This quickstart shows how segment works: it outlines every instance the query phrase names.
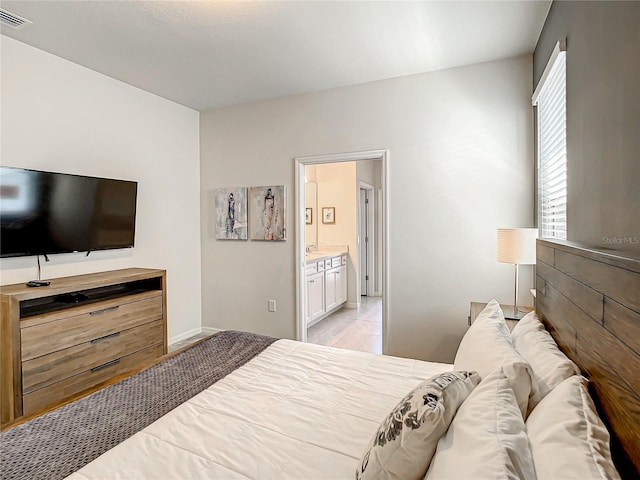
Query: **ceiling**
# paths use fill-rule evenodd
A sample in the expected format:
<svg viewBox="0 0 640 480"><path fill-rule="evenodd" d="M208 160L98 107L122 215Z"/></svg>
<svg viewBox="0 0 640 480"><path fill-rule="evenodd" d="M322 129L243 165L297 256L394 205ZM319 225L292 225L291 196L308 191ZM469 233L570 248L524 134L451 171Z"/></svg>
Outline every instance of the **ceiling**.
<svg viewBox="0 0 640 480"><path fill-rule="evenodd" d="M250 102L506 58L532 52L546 17L551 1L337 1L87 1L45 1L1 0L0 7L34 22L18 31L2 25L1 33L101 73L200 111L234 104Z"/></svg>

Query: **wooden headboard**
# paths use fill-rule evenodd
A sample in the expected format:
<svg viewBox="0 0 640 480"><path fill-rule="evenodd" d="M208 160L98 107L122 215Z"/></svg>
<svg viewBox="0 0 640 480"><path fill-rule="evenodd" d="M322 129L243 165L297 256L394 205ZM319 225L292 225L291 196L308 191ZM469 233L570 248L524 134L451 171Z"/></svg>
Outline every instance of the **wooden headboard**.
<svg viewBox="0 0 640 480"><path fill-rule="evenodd" d="M537 240L536 311L560 347L581 369L590 381L591 393L611 434L614 459L624 479L640 477L640 254L631 259L619 253L591 249L567 242Z"/></svg>

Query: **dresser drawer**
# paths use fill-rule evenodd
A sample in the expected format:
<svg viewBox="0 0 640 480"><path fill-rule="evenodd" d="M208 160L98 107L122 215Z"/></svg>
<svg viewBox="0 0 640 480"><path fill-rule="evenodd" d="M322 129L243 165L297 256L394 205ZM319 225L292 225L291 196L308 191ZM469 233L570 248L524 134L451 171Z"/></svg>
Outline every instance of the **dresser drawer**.
<svg viewBox="0 0 640 480"><path fill-rule="evenodd" d="M23 414L27 415L38 412L45 408L58 403L63 399L71 397L111 379L115 376L137 368L163 355L163 345L159 344L120 358L109 364L104 364L82 373L34 391L23 396Z"/></svg>
<svg viewBox="0 0 640 480"><path fill-rule="evenodd" d="M21 322L21 338L22 360L25 361L89 341L162 318L163 314L163 301L161 292L148 292L148 293L99 302L89 305L69 309L65 311L68 316L51 321L47 321L51 316L46 316L42 318L31 318L26 321Z"/></svg>
<svg viewBox="0 0 640 480"><path fill-rule="evenodd" d="M71 347L26 361L22 363L23 394L26 394L43 387L76 375L113 360L130 354L157 344L162 344L164 339L164 326L162 320L157 320L150 323L129 329L117 332Z"/></svg>
<svg viewBox="0 0 640 480"><path fill-rule="evenodd" d="M331 267L334 268L341 265L341 258L339 257L335 257L331 259Z"/></svg>

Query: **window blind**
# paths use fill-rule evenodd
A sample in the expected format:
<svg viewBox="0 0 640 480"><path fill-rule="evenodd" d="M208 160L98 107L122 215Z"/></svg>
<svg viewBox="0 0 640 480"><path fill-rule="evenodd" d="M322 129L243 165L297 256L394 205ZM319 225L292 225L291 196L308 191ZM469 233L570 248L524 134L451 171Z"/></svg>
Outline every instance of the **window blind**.
<svg viewBox="0 0 640 480"><path fill-rule="evenodd" d="M559 42L539 84L533 99L533 104L537 106L538 132L538 157L537 161L538 177L538 225L540 238L550 238L567 239L567 157L566 140L566 68L565 53Z"/></svg>

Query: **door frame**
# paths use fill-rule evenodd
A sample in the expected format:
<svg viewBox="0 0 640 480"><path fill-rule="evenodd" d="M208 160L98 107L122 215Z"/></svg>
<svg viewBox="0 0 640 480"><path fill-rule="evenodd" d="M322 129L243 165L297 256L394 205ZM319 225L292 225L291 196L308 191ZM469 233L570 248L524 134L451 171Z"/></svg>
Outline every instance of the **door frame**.
<svg viewBox="0 0 640 480"><path fill-rule="evenodd" d="M382 351L384 355L388 350L388 283L389 273L388 232L389 198L388 191L389 151L385 149L363 151L311 156L303 156L294 158L295 174L295 232L296 272L296 340L307 342L306 315L306 274L305 270L306 262L306 246L304 242L305 214L305 166L318 164L368 160L381 160L381 230L382 274L380 278L382 285ZM357 289L357 294L361 291Z"/></svg>
<svg viewBox="0 0 640 480"><path fill-rule="evenodd" d="M375 220L377 207L377 203L375 198L376 188L372 185L363 181L359 181L358 188L358 224L359 254L362 250L362 243L366 232L361 231L363 207L361 203L360 190L366 190L368 198L368 205L366 217L369 232L368 243L366 243L366 251L368 259L369 272L369 278L366 284L367 296L376 296L375 281L377 270L376 259L374 255L375 249L376 225ZM363 263L359 255L359 267L358 278L362 279L362 273ZM360 294L362 290L362 285L360 285Z"/></svg>

